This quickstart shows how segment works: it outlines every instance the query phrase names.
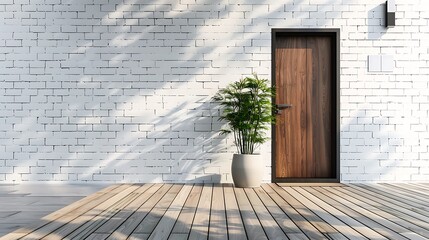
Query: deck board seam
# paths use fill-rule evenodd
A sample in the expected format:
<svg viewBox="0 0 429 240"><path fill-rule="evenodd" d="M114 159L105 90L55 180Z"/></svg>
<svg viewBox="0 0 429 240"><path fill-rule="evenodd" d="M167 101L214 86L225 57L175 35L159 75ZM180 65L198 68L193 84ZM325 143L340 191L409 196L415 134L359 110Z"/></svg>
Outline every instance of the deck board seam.
<svg viewBox="0 0 429 240"><path fill-rule="evenodd" d="M378 235L380 234L376 232L364 224L352 217L347 215L346 213L337 208L333 205L331 205L323 200L318 198L317 197L317 196L312 193L301 187L295 187L300 190L295 190L298 192L316 205L336 218L345 225L349 227L363 236L366 236L366 234ZM344 216L338 215L337 217L337 214L333 215L329 209L329 208L342 214ZM369 233L362 233L363 230L365 230ZM360 227L364 227L366 229L360 229ZM309 195L308 196L308 197L304 195L305 194ZM353 222L353 224L351 224L348 222ZM354 225L355 224L359 224L358 226ZM312 199L309 198L311 197Z"/></svg>
<svg viewBox="0 0 429 240"><path fill-rule="evenodd" d="M284 191L280 186L276 184L268 184L268 187L277 195L294 211L296 215L303 220L314 230L317 231L315 234L318 235L326 237L315 225L304 216L291 204L280 194L279 189L282 189L282 191ZM303 233L310 239L312 239L313 235L313 233L310 231L304 231L304 229L301 229L305 226L301 226L300 228ZM291 220L298 226L300 225L295 221L299 221L291 217ZM277 188L274 187L277 186Z"/></svg>
<svg viewBox="0 0 429 240"><path fill-rule="evenodd" d="M383 229L382 230L386 229L386 230L391 233L389 234L398 235L394 238L397 239L401 238L406 239L399 234L399 233L391 229L387 226L381 224L372 219L360 212L350 207L351 204L355 206L355 204L349 201L345 200L348 204L343 203L337 200L332 198L332 196L328 196L326 192L326 190L325 189L323 193L321 190L323 189L312 187L311 189L316 192L317 195L322 197L327 198L331 201L335 202L337 204L329 204L331 205L335 208L339 210L340 210L339 207L341 207L349 210L349 212L354 213L358 216L354 217L350 215L352 214L348 213L344 213L348 216L354 219L371 228L368 223L363 223L364 219L376 226L378 226ZM378 232L381 230L374 230L376 231L380 234L386 237L388 237L382 234L384 233ZM359 219L356 217L361 216L363 219ZM336 194L331 194L334 195Z"/></svg>
<svg viewBox="0 0 429 240"><path fill-rule="evenodd" d="M43 238L54 232L59 229L78 218L93 210L95 208L103 204L105 202L100 202L95 205L91 208L85 211L74 217L65 223L62 224L56 227L50 232L48 233L43 233L46 235L38 236L36 237L39 238ZM124 191L128 189L132 188L133 184L129 185L127 188L122 191L116 193L114 190L120 189L119 188L119 187L123 186L126 186L126 184L122 184L117 188L113 189L113 193L109 192L103 195L103 196L107 196L111 195L110 198L111 198L115 197L119 195ZM71 213L69 212L68 212L55 219L54 221L50 221L49 223L44 225L43 227L39 228L24 236L23 238L27 238L32 234L38 234L34 232L36 232L48 225L53 223L62 217L65 217ZM83 207L82 205L80 208Z"/></svg>
<svg viewBox="0 0 429 240"><path fill-rule="evenodd" d="M228 232L229 234L228 219L227 214L226 203L226 199L225 195L224 186L222 183L221 186L224 198L223 196L223 199L224 211L226 226L227 240L229 240L229 236Z"/></svg>
<svg viewBox="0 0 429 240"><path fill-rule="evenodd" d="M276 218L273 214L272 211L271 212L267 206L267 210L273 219L276 221L280 228L286 236L292 233L288 233L282 226L280 226L278 221L281 221L277 219ZM265 190L261 188L264 193L270 198L277 208L281 211L284 211L277 205L278 204L274 202L269 195ZM286 213L283 212L284 214L287 218L288 219L293 222L296 227L301 231L299 232L297 232L305 235L293 221L293 220L289 218ZM255 191L261 202L262 202L266 207L265 202L262 198L262 196Z"/></svg>
<svg viewBox="0 0 429 240"><path fill-rule="evenodd" d="M411 203L406 203L401 201L395 200L397 196L392 194L395 198L390 198L388 193L383 191L383 192L387 194L388 195L383 195L383 199L388 197L388 200L384 200L387 204L385 205L390 205L393 207L387 207L392 209L403 213L404 214L411 216L415 214L421 215L417 217L420 219L422 217L428 219L422 220L429 222L429 216L421 213L419 212L417 207L410 204ZM353 188L353 190L351 189L349 190L356 194L360 196L367 196L362 194L367 191L372 193L370 194L366 194L372 199L376 198L377 199L373 202L376 202L380 204L384 204L380 202L382 199L377 198L374 196L374 192L365 188ZM405 209L403 210L397 210L399 209ZM422 204L414 203L420 205ZM404 212L409 212L407 213Z"/></svg>
<svg viewBox="0 0 429 240"><path fill-rule="evenodd" d="M411 194L417 194L421 196L421 197L425 197L428 198L429 196L429 194L425 193L418 189L410 185L407 186L409 187L406 187L402 185L387 183L389 184L385 183L387 184L382 184L388 186L392 186L399 190L400 191L407 191Z"/></svg>
<svg viewBox="0 0 429 240"><path fill-rule="evenodd" d="M198 185L194 184L193 188L196 188L194 187L199 186L200 188L198 196L198 200L196 202L194 207L193 205L194 210L192 214L192 220L191 220L186 234L188 238L195 218L195 217L198 206L199 203L202 195L202 191L204 186L201 184L202 185ZM178 222L176 221L175 225L172 230L172 235L174 231ZM181 212L179 215L178 219L179 219L183 211L183 208ZM182 233L180 232L180 234L184 234ZM186 201L185 204L186 206Z"/></svg>
<svg viewBox="0 0 429 240"><path fill-rule="evenodd" d="M236 240L255 239L368 239L429 239L429 204L424 201L429 193L429 184L386 183L378 184L347 184L328 186L322 184L281 186L272 183L262 184L260 188L236 188L231 184L160 184L122 184L109 186L44 217L44 221L29 228L23 228L0 238L1 240L18 239L61 239L65 238L96 239L147 239L194 239L206 238L211 240L220 239Z"/></svg>
<svg viewBox="0 0 429 240"><path fill-rule="evenodd" d="M411 196L408 194L403 194L402 196L398 196L399 193L393 189L389 187L375 187L370 185L365 184L359 185L358 185L351 187L355 189L357 188L364 189L373 193L372 195L374 195L374 193L379 194L385 197L390 198L393 196L392 200L396 198L396 201L404 202L401 204L405 204L413 207L412 203L413 204L424 206L428 208L429 208L429 204L427 202L427 198L425 199L418 198L417 196ZM400 198L402 197L403 199Z"/></svg>
<svg viewBox="0 0 429 240"><path fill-rule="evenodd" d="M128 238L132 235L142 221L146 218L156 205L155 203L151 208L146 214L139 222L130 232L127 237ZM169 188L165 190L165 193L163 193L160 199L165 196L172 187L173 186L171 183L170 187L167 187ZM162 189L160 187L154 194ZM112 234L108 237L111 237L114 232L112 232ZM166 184L162 185L165 186L165 185ZM150 196L153 197L153 196L154 195ZM141 206L143 206L142 204Z"/></svg>
<svg viewBox="0 0 429 240"><path fill-rule="evenodd" d="M362 238L363 236L356 231L347 224L337 217L333 215L327 211L322 207L321 207L310 199L304 196L298 191L295 188L297 187L288 187L289 191L285 189L285 191L289 192L291 196L295 197L295 199L301 203L304 207L309 208L309 211L313 212L316 215L327 224L331 225L338 233L339 234L343 235L343 236L351 239ZM330 221L339 222L339 226L336 226L336 224L331 224L333 223ZM331 218L331 221L326 220L328 219L326 218ZM357 236L352 235L357 233ZM343 233L341 229L345 230L343 231ZM310 206L313 205L313 207ZM291 194L294 193L296 194ZM347 236L350 235L352 236Z"/></svg>
<svg viewBox="0 0 429 240"><path fill-rule="evenodd" d="M109 235L109 236L125 222L131 217L133 213L132 213L127 216L129 217L124 218L121 224L120 224L116 227L114 229L110 229L109 232L99 232L97 231L108 223L108 222L105 223L95 230L94 233L105 233ZM139 199L149 192L150 193L152 188L156 187L155 184L149 184L148 188L146 189L137 196L137 198L130 202L126 207L130 206L132 204L138 199ZM139 209L145 202L149 200L149 197L148 197L137 206L136 205L136 209ZM122 210L120 211L113 216L112 218L116 216L121 213L124 209L120 209ZM141 188L144 187L143 185ZM161 185L162 187L162 184Z"/></svg>
<svg viewBox="0 0 429 240"><path fill-rule="evenodd" d="M87 228L80 230L80 232L76 235L81 237L83 240L93 233L91 232L86 232L88 229L92 229L94 233L95 232L106 222L117 214L120 210L120 208L125 207L130 203L128 197L129 198L133 199L131 201L137 198L139 196L137 195L132 194L139 189L136 189L135 191L129 194L122 199L117 202L113 205L102 212L101 212L96 216L93 217L90 221L95 218L102 215L106 214L109 215L102 218L108 218L106 219L102 219L102 223L101 224L96 222L94 223L90 223L87 227ZM76 234L75 232L79 230L79 228L78 228L77 228L66 236L66 239L69 235ZM134 195L135 196L130 196L130 195ZM116 209L119 208L119 210Z"/></svg>
<svg viewBox="0 0 429 240"><path fill-rule="evenodd" d="M277 186L275 191L278 193L281 192L283 192L283 194L287 194L289 196L294 199L295 202L300 202L298 203L302 206L299 208L298 208L292 204L289 205L293 208L294 208L297 213L301 215L301 217L314 226L321 234L326 235L324 234L329 232L324 232L327 230L322 231L320 230L324 227L315 225L312 220L307 217L306 218L302 211L308 211L312 213L314 213L314 212L307 208L299 201L292 195L287 192L284 188L277 185L271 185L273 186ZM314 215L314 217L322 223L327 226L329 224L318 216L319 215ZM336 229L331 227L333 230L337 231ZM287 201L284 197L283 199L286 201Z"/></svg>
<svg viewBox="0 0 429 240"><path fill-rule="evenodd" d="M355 199L359 201L360 202L362 202L371 207L372 208L366 209L369 211L388 221L393 223L403 228L408 232L410 231L408 227L404 226L404 224L406 225L410 225L410 224L416 227L421 228L400 218L396 215L391 213L386 212L370 204L355 197ZM422 235L420 232L419 235L423 236L423 237L428 238L429 236L428 232L424 235ZM343 194L346 194L345 189L344 191L336 190ZM390 217L390 219L388 219L385 217L386 215ZM398 223L396 219L397 219L402 223ZM403 233L405 232L398 233L402 235L405 234ZM360 198L365 198L364 196L360 196ZM354 194L352 195L359 196L358 194ZM395 218L395 222L394 220Z"/></svg>
<svg viewBox="0 0 429 240"><path fill-rule="evenodd" d="M177 218L176 217L175 223L174 223L168 236L167 239L171 239L170 238L173 233L173 231L176 225L180 215L182 212L184 208L186 203L191 195L191 194L195 187L195 184L192 184L192 187L180 211Z"/></svg>
<svg viewBox="0 0 429 240"><path fill-rule="evenodd" d="M166 208L162 215L163 216L160 216L157 222L154 226L151 233L149 235L149 239L150 237L155 229L156 229L162 218L164 217L168 210L170 208L174 201L177 197L182 189L183 189L184 185L183 183L181 187L177 192L176 195L173 197L171 201Z"/></svg>
<svg viewBox="0 0 429 240"><path fill-rule="evenodd" d="M42 218L42 220L45 218L49 218L54 216L54 220L56 220L73 211L80 208L89 200L94 198L100 194L99 198L110 193L105 191L109 190L113 191L121 186L121 185L116 184L111 186L110 186L90 195L79 200L48 215ZM51 221L47 221L46 223L41 224L39 223L33 224L27 227L17 229L13 233L17 234L18 236L13 238L22 238L30 234L31 233L40 229L51 223ZM61 212L62 212L59 216L55 216ZM65 211L66 208L66 213L62 211Z"/></svg>
<svg viewBox="0 0 429 240"><path fill-rule="evenodd" d="M406 230L407 229L397 223L383 217L367 208L363 207L368 204L364 203L363 205L357 203L362 201L358 200L349 196L346 196L352 198L352 200L346 199L348 198L343 198L340 194L342 193L340 192L335 192L338 190L332 189L324 189L327 191L337 197L343 199L343 201L347 201L347 202L357 206L380 218L382 220L386 222L385 224L379 223L381 224L386 228L387 228L396 233L402 236L402 232L400 232L392 227L392 225L397 226L402 229ZM389 226L384 225L386 224L389 224ZM329 195L323 194L327 196Z"/></svg>

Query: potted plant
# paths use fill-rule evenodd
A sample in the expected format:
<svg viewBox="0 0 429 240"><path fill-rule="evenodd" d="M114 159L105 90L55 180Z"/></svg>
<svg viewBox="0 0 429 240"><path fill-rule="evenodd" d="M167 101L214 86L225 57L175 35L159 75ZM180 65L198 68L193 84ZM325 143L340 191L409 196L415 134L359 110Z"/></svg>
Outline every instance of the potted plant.
<svg viewBox="0 0 429 240"><path fill-rule="evenodd" d="M260 186L264 170L264 166L259 154L255 154L255 150L268 139L265 135L269 125L275 121L275 117L272 110L273 106L271 100L274 94L274 88L270 87L267 79L259 79L255 73L252 77L247 77L230 84L225 88L221 90L212 98L220 104L223 110L220 120L224 120L228 123L227 128L220 129L220 134L226 134L233 133L234 139L234 143L237 148L238 154L234 154L232 164L231 171L234 183L236 187L256 187Z"/></svg>

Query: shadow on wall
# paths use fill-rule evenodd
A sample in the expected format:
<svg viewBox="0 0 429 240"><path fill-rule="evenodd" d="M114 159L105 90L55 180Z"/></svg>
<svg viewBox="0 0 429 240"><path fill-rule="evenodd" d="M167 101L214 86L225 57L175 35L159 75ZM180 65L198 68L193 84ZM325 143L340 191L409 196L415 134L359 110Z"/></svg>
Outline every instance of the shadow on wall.
<svg viewBox="0 0 429 240"><path fill-rule="evenodd" d="M302 1L298 0L292 5L279 4L274 8L262 1L260 5L214 4L199 5L136 0L109 0L107 5L94 2L84 4L76 0L66 0L59 4L46 4L40 0L40 4L23 5L21 10L35 6L39 18L30 39L22 37L22 47L37 55L37 61L27 60L28 52L13 52L16 61L26 63L21 67L16 67L9 82L19 75L20 81L14 83L14 89L21 89L5 112L10 115L3 121L7 128L2 136L4 143L5 180L9 182L30 181L56 181L179 182L187 181L204 182L230 182L229 172L232 150L232 138L220 138L216 131L220 128L218 107L209 100L222 87L246 74L257 72L263 77L268 77L270 72L270 27L280 25L299 5ZM17 32L33 27L24 21ZM29 95L20 96L28 89Z"/></svg>
<svg viewBox="0 0 429 240"><path fill-rule="evenodd" d="M106 149L110 159L104 159L95 166L88 166L87 172L82 173L81 177L90 179L97 172L106 180L117 175L124 176L117 181L136 182L190 182L221 182L221 172L227 171L223 169L229 161L218 162L214 157L226 152L227 146L227 140L217 134L221 124L216 123L218 109L213 108L214 104L210 102L196 103L194 108L183 102L170 111L156 114L156 120L147 121L139 126L139 131L131 132L126 131L118 133L116 137L108 142L116 147L110 151ZM85 160L79 160L76 165L85 164Z"/></svg>
<svg viewBox="0 0 429 240"><path fill-rule="evenodd" d="M365 103L354 113L350 114L350 118L342 117L341 140L341 181L354 182L371 181L375 182L392 181L409 181L414 180L413 175L419 175L419 157L418 152L410 153L412 147L418 139L417 133L410 132L410 120L411 116L408 116L406 107L399 99L398 102L389 102L389 109L384 109L385 103ZM368 96L379 93L369 93L374 90L368 90ZM361 104L350 104L356 106Z"/></svg>

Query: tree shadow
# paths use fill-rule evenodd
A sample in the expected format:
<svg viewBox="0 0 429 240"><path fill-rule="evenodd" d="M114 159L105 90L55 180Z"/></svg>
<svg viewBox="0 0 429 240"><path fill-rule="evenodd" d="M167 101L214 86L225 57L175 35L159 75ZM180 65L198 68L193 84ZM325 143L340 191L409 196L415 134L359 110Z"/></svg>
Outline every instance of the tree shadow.
<svg viewBox="0 0 429 240"><path fill-rule="evenodd" d="M22 42L22 47L16 47L11 54L26 65L6 68L5 73L15 67L14 73L8 74L2 84L10 84L17 91L6 96L5 101L13 101L2 107L5 116L0 118L3 153L0 162L3 166L0 177L7 182L36 181L66 181L70 182L109 181L119 182L190 181L220 181L231 181L229 174L230 155L234 150L231 138L220 138L215 132L222 124L217 121L219 110L209 103L209 99L220 88L246 74L257 72L263 77L269 77L270 70L271 27L291 26L290 18L300 14L302 0L296 0L290 5L261 2L256 5L212 3L199 4L134 0L126 1L118 0L98 1L83 3L76 0L66 0L59 4L30 4L11 11L11 18L21 19L26 15L37 17L38 24L30 35L15 34L16 39ZM21 26L8 31L19 33L33 27L24 21ZM37 61L29 61L26 49L34 49ZM269 151L269 142L262 148L268 151L266 159L266 171L270 170ZM318 26L330 26L330 22L319 21ZM330 10L329 2L319 10Z"/></svg>

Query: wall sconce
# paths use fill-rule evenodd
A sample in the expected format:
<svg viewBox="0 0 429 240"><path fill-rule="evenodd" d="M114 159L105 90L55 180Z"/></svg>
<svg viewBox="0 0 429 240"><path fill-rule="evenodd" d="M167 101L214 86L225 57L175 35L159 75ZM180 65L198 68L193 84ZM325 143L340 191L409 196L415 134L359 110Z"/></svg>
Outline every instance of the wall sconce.
<svg viewBox="0 0 429 240"><path fill-rule="evenodd" d="M395 15L396 7L395 0L387 0L386 3L386 23L385 25L387 28L395 26Z"/></svg>

